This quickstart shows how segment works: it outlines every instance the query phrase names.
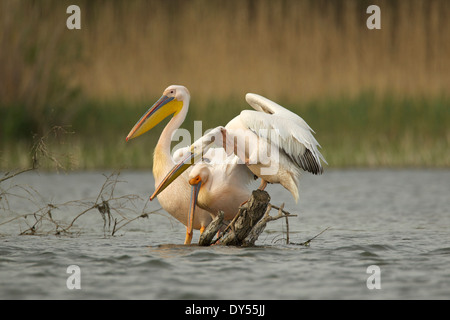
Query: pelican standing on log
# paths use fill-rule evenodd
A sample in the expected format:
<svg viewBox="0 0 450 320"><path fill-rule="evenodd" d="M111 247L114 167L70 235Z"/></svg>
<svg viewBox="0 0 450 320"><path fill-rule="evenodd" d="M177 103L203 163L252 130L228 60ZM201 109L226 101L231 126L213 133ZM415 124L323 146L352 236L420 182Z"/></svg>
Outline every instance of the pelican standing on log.
<svg viewBox="0 0 450 320"><path fill-rule="evenodd" d="M301 172L305 171L315 174L323 174L323 168L320 160L327 163L318 149L319 144L312 134L313 130L309 126L301 117L270 100L257 94L247 93L246 100L255 110L244 110L224 127L217 127L195 142L188 150L188 155L172 168L158 186L150 199L160 195L162 191L173 183L176 179L180 175L192 165L194 159L199 159L214 144L222 147L228 158L221 158L229 160L231 153L235 155L241 163L246 165L247 170L236 166L241 175L253 174L262 179L259 189L263 190L268 183L279 183L292 194L296 202L298 201L298 188ZM232 198L226 193L217 192L211 197L208 187L201 185L204 179L211 179L222 174L221 170L214 166L215 174L209 170L205 173L200 169L202 164L197 163L188 176L193 189L189 215L190 219L194 217L193 211L197 203L200 208L209 208L221 198L225 200ZM222 183L227 184L228 189L241 187L232 179L221 179L216 188ZM221 210L215 206L217 210Z"/></svg>

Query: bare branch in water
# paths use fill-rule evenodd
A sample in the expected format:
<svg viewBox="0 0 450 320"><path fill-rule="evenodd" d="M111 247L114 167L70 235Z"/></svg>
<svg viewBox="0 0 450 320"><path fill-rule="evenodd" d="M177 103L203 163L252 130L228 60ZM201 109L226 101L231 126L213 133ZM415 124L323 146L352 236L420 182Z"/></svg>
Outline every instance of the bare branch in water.
<svg viewBox="0 0 450 320"><path fill-rule="evenodd" d="M311 241L315 239L326 231L330 229L332 227L327 227L318 234L313 237L310 239L304 242L300 243L293 243L291 244L305 246L309 246Z"/></svg>
<svg viewBox="0 0 450 320"><path fill-rule="evenodd" d="M36 169L39 167L41 160L49 160L55 167L57 171L61 170L65 171L66 167L62 164L59 159L62 155L55 155L53 151L49 149L49 139L53 138L60 139L64 135L73 134L74 132L68 130L69 126L53 126L46 134L40 137L36 135L33 136L34 143L31 149L32 166L30 170ZM69 155L63 155L65 156L71 157Z"/></svg>
<svg viewBox="0 0 450 320"><path fill-rule="evenodd" d="M73 234L73 229L79 219L89 212L99 212L103 220L103 230L105 237L108 233L113 236L122 228L132 222L140 218L146 218L149 214L156 213L159 209L149 212L145 212L145 206L140 212L137 208L136 202L144 200L136 194L115 195L115 190L118 183L125 182L119 180L120 172L115 172L107 176L94 201L90 201L86 199L72 200L62 203L51 203L38 207L33 213L20 214L6 221L0 222L0 226L20 219L27 225L26 229L20 232L21 235L48 234L52 233L56 235L65 234ZM80 208L74 218L68 223L54 218L54 213L59 211L68 212L74 209ZM9 192L8 196L14 196L29 200L27 197ZM25 187L21 187L25 194L32 195L30 190ZM45 230L44 224L53 226L51 231ZM7 203L8 211L12 211ZM28 220L31 216L32 221ZM113 224L111 232L111 223Z"/></svg>
<svg viewBox="0 0 450 320"><path fill-rule="evenodd" d="M21 174L38 169L40 161L44 159L51 161L55 166L55 167L58 172L58 169L67 170L60 162L54 153L49 149L48 144L48 140L51 138L60 138L62 135L73 134L74 132L68 130L69 126L53 126L45 135L41 136L33 135L34 142L31 148L31 159L32 165L31 167L15 171L6 172L2 178L0 178L0 184L5 181L13 178Z"/></svg>
<svg viewBox="0 0 450 320"><path fill-rule="evenodd" d="M147 201L142 209L138 209L137 202L143 200L140 196L134 194L116 195L116 185L126 182L119 179L120 171L114 172L108 175L104 175L105 180L99 191L95 196L94 200L84 199L72 200L62 203L42 203L43 198L34 187L12 183L5 188L5 182L27 172L37 170L43 161L50 161L57 171L67 169L62 162L69 155L57 155L51 150L49 140L58 139L61 144L61 138L68 134L72 134L68 127L55 126L42 136L33 135L34 144L31 148L31 167L25 169L7 172L0 179L0 209L10 213L14 216L5 221L0 221L0 226L19 220L25 223L27 227L20 231L20 235L37 234L73 234L74 226L79 219L89 212L98 212L103 220L103 228L104 236L108 233L114 235L125 226L138 219L146 217L150 214L158 212L161 208L150 212L146 212ZM19 212L25 209L12 208L12 198L19 199L23 203L35 207L29 212ZM75 215L69 223L55 219L57 211L66 213L70 211L76 211ZM52 230L44 229L50 225ZM111 223L114 224L111 232Z"/></svg>
<svg viewBox="0 0 450 320"><path fill-rule="evenodd" d="M29 168L21 170L14 172L9 172L5 173L4 177L0 179L0 183L1 183L9 179L13 178L18 175L22 174L26 172L31 171L35 169L34 167L30 168Z"/></svg>

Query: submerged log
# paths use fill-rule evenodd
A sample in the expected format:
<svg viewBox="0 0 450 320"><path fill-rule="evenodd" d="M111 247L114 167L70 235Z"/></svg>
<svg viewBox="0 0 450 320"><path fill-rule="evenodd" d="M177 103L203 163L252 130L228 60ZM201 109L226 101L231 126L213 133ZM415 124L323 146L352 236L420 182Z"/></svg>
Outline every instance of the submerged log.
<svg viewBox="0 0 450 320"><path fill-rule="evenodd" d="M270 201L270 196L265 190L255 190L246 204L241 207L238 213L228 227L228 231L220 240L220 244L227 245L240 246L244 244L246 238L254 227L263 216L265 213Z"/></svg>
<svg viewBox="0 0 450 320"><path fill-rule="evenodd" d="M268 221L271 221L269 213L271 209L271 205L269 204L263 217L258 222L251 231L245 239L243 245L246 246L253 246L260 235L264 230L266 226Z"/></svg>
<svg viewBox="0 0 450 320"><path fill-rule="evenodd" d="M223 213L219 212L215 219L210 223L200 237L199 245L203 246L207 246L211 244L218 244L232 246L240 246L246 244L245 240L254 227L265 213L270 201L270 196L266 191L260 190L255 190L248 201L240 208L238 213L223 231L220 237L213 242L212 240L223 224Z"/></svg>
<svg viewBox="0 0 450 320"><path fill-rule="evenodd" d="M263 232L268 222L277 220L281 218L286 218L286 244L290 244L289 237L289 228L288 217L297 217L297 215L290 214L290 213L284 210L284 203L279 207L269 204L263 217L255 226L245 240L243 244L245 246L253 246L261 233ZM271 216L270 213L271 209L278 209L278 214L275 216Z"/></svg>
<svg viewBox="0 0 450 320"><path fill-rule="evenodd" d="M202 246L207 246L211 245L213 239L222 226L224 217L224 215L223 211L219 211L218 215L216 216L212 222L208 225L204 231L200 236L198 245Z"/></svg>
<svg viewBox="0 0 450 320"><path fill-rule="evenodd" d="M284 204L279 207L270 204L270 196L266 191L260 190L254 190L250 198L245 204L241 206L238 213L224 230L225 222L223 219L224 214L221 210L201 235L199 241L199 246L208 246L212 244L218 245L237 246L253 246L265 228L268 222L284 218L288 221L288 217L296 217L283 209ZM270 216L271 209L278 209L278 214L275 216ZM213 241L214 236L222 231L219 237ZM289 244L289 236L287 234L286 239Z"/></svg>

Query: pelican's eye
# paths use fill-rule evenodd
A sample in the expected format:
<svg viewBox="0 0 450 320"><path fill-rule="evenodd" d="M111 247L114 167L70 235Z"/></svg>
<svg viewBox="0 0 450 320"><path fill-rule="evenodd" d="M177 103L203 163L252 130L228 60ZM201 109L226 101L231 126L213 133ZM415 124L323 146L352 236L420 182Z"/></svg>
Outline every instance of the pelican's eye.
<svg viewBox="0 0 450 320"><path fill-rule="evenodd" d="M195 185L201 182L202 180L200 176L195 176L197 177L192 178L189 180L189 184L194 185Z"/></svg>

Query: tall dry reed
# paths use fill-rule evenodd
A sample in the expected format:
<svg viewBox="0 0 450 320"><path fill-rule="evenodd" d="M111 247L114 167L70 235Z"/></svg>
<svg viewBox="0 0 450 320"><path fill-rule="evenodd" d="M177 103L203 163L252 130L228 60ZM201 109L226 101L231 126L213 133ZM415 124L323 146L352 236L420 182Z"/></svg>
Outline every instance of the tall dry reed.
<svg viewBox="0 0 450 320"><path fill-rule="evenodd" d="M324 95L357 94L364 90L373 90L379 93L391 92L403 95L438 94L449 89L450 79L450 3L446 1L409 0L405 1L356 1L352 0L330 1L273 1L267 0L195 1L134 1L129 4L113 2L96 2L85 10L86 21L82 33L82 45L88 58L77 70L76 75L87 94L94 97L109 97L113 95L137 98L158 94L167 85L174 83L186 84L198 99L222 98L232 95L242 96L245 92L256 91L277 98L283 97L289 100L309 99ZM368 30L366 26L366 7L374 2L381 7L381 30Z"/></svg>
<svg viewBox="0 0 450 320"><path fill-rule="evenodd" d="M330 150L340 151L338 143L347 137L342 158L330 163L345 165L360 164L383 165L408 163L407 158L415 152L416 131L409 123L425 128L424 137L428 143L421 147L421 157L409 162L414 165L432 164L434 160L428 154L440 155L440 165L448 166L448 148L449 130L437 124L448 119L450 75L450 2L445 0L277 0L146 0L123 1L78 0L82 15L81 30L67 30L66 25L68 0L1 0L0 5L0 147L0 160L8 165L25 162L26 145L16 145L16 139L44 133L54 125L74 125L76 143L72 150L80 150L80 167L90 167L127 161L109 159L124 150L123 137L148 105L170 84L184 84L191 90L193 107L187 120L201 119L206 121L205 127L221 123L246 106L243 96L247 92L256 92L293 107L320 131L326 132L334 128L322 144ZM371 160L366 149L360 148L361 157L351 154L359 152L357 146L382 147L384 141L389 141L391 135L374 131L369 143L359 135L361 123L369 123L372 129L383 127L386 119L392 132L402 139L399 144L408 148L395 162L391 156L401 148L394 147L383 159L377 156ZM381 9L381 30L368 30L366 26L366 7L376 3ZM310 108L306 105L329 101L329 107ZM136 165L146 165L149 160L136 160ZM389 105L384 97L398 97ZM97 146L90 148L92 140L96 136ZM402 116L411 110L414 118ZM128 149L120 155L126 158L130 153ZM206 107L210 111L208 119L203 111ZM372 95L382 98L361 99ZM430 99L421 105L420 99ZM356 117L347 118L350 111ZM100 145L107 151L99 152Z"/></svg>
<svg viewBox="0 0 450 320"><path fill-rule="evenodd" d="M78 1L82 14L82 30L70 31L65 28L66 8L71 1L22 1L2 0L0 14L0 82L1 105L20 99L41 106L51 95L55 74L64 73L66 85L76 84L90 97L104 99L119 96L126 99L141 99L158 94L167 84L178 83L185 84L198 99L224 98L231 95L240 96L249 91L256 91L274 97L284 97L289 100L308 99L324 95L355 94L368 89L381 93L388 91L405 95L441 93L449 89L450 79L450 2L443 0L413 0L359 1L353 0L323 1L218 0ZM367 6L374 3L381 7L381 30L368 30L366 26Z"/></svg>

